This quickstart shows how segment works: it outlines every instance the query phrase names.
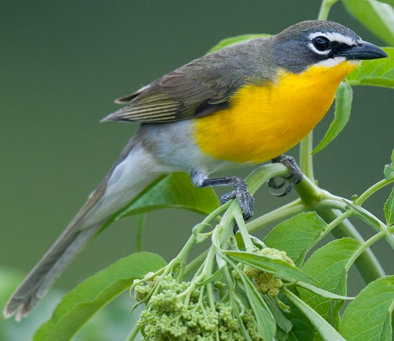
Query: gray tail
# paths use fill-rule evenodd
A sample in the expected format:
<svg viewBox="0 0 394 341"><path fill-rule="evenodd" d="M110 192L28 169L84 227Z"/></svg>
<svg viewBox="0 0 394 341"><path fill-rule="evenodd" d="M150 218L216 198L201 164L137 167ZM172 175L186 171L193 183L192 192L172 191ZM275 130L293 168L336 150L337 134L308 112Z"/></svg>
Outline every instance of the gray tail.
<svg viewBox="0 0 394 341"><path fill-rule="evenodd" d="M10 299L4 309L4 316L7 318L15 314L18 322L31 311L45 295L59 276L74 258L95 234L100 228L102 224L100 223L84 229L71 231L68 229L64 232L36 266L31 271L17 290Z"/></svg>
<svg viewBox="0 0 394 341"><path fill-rule="evenodd" d="M90 195L88 200L74 219L50 249L28 275L8 302L3 313L6 318L16 314L16 320L20 320L30 312L44 296L67 266L100 229L107 218L125 206L160 175L161 171L156 169L156 161L136 140L132 139L127 146L107 176L95 191Z"/></svg>

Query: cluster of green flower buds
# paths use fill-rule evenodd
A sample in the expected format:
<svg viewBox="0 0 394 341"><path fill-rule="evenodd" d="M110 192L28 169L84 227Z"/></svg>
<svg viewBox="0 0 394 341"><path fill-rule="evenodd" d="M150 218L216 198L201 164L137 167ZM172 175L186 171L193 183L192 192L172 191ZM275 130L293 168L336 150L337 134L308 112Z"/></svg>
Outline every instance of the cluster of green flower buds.
<svg viewBox="0 0 394 341"><path fill-rule="evenodd" d="M246 309L236 315L228 299L218 300L219 295L213 288L223 288L223 282L214 282L209 285L196 286L190 282L178 282L170 275L153 277L149 273L144 279L135 281L134 285L134 296L137 301L144 300L148 295L152 294L147 303L146 309L141 313L138 324L145 341L198 341L207 340L240 341L245 339L240 329L240 320L247 330L253 341L262 341L255 327L256 322L251 311Z"/></svg>
<svg viewBox="0 0 394 341"><path fill-rule="evenodd" d="M267 294L273 297L279 295L279 289L284 285L281 279L274 276L274 275L248 265L246 265L243 270L247 276L254 284L256 288L259 292L263 294ZM257 253L274 259L280 259L288 263L293 266L295 265L291 258L289 258L285 252L270 248L265 248L258 251Z"/></svg>
<svg viewBox="0 0 394 341"><path fill-rule="evenodd" d="M137 301L141 301L148 296L148 295L153 289L157 282L158 282L159 278L158 276L153 276L156 275L152 272L150 272L146 274L142 280L139 279L135 279L133 283L134 293L134 297Z"/></svg>

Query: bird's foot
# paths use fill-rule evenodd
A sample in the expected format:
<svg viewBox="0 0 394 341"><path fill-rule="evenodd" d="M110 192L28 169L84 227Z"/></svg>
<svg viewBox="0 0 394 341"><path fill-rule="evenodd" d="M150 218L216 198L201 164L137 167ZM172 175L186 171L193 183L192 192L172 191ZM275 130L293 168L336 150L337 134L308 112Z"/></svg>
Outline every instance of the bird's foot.
<svg viewBox="0 0 394 341"><path fill-rule="evenodd" d="M282 193L277 194L272 192L270 193L278 197L282 197L286 195L291 192L291 191L295 185L302 181L303 177L303 173L301 171L294 158L290 156L285 155L281 155L271 160L274 163L281 163L288 167L290 171L290 175L284 179L291 179L289 184ZM269 187L274 189L278 189L283 187L285 182L278 184L276 183L275 178L271 178L268 182Z"/></svg>
<svg viewBox="0 0 394 341"><path fill-rule="evenodd" d="M237 177L233 177L232 186L235 188L234 191L224 194L221 198L221 203L225 203L232 199L237 198L238 203L242 211L244 220L248 220L253 216L254 212L254 200L253 196L249 192L246 183L241 179Z"/></svg>
<svg viewBox="0 0 394 341"><path fill-rule="evenodd" d="M245 220L249 219L253 216L254 212L253 208L254 200L253 196L249 192L246 184L243 180L236 176L230 177L219 178L215 178L211 179L206 177L201 171L195 170L191 172L191 178L193 183L197 186L201 188L207 187L224 186L231 186L235 188L232 192L225 194L221 197L221 204L225 203L232 199L236 198L243 213L243 217Z"/></svg>

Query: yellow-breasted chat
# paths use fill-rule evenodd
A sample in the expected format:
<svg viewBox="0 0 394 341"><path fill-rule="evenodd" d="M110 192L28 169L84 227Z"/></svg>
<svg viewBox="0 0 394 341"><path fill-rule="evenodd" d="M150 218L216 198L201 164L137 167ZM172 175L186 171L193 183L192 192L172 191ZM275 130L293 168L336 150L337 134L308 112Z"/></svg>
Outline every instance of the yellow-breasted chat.
<svg viewBox="0 0 394 341"><path fill-rule="evenodd" d="M197 59L162 77L132 94L116 101L127 105L102 121L135 121L141 123L140 128L127 145L111 170L55 243L28 275L9 301L3 312L6 317L15 315L18 321L28 314L46 293L66 267L83 247L99 230L108 217L125 206L161 174L178 171L188 172L194 184L199 187L216 186L234 186L234 191L223 197L224 201L234 198L238 200L245 218L249 218L253 213L253 199L248 192L245 183L237 177L215 178L208 177L212 172L268 161L283 162L291 169L293 178L285 193L291 190L293 185L303 178L293 159L282 155L306 136L324 116L333 102L336 90L341 81L365 59L387 58L386 53L376 46L362 40L355 32L337 23L326 21L305 21L296 24L269 38L257 38L230 46Z"/></svg>

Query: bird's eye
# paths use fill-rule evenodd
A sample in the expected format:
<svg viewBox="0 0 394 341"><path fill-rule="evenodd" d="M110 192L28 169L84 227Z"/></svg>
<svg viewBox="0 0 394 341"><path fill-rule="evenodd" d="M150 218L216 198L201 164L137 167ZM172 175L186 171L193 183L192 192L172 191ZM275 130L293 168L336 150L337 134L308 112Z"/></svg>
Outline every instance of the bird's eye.
<svg viewBox="0 0 394 341"><path fill-rule="evenodd" d="M330 42L328 38L321 36L317 36L319 37L314 38L312 42L315 48L320 51L324 51L328 50L330 46Z"/></svg>

